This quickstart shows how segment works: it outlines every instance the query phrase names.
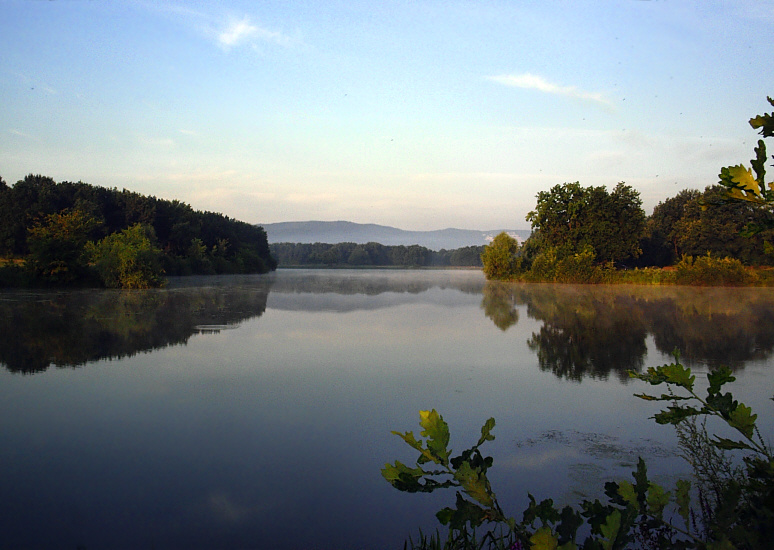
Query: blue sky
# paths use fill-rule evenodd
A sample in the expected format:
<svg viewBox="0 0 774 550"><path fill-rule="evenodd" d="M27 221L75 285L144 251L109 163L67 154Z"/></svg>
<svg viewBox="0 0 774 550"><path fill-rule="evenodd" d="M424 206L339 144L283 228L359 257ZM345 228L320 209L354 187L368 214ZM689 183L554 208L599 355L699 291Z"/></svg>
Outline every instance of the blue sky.
<svg viewBox="0 0 774 550"><path fill-rule="evenodd" d="M701 189L716 182L721 166L749 162L757 136L746 120L770 109L765 96L774 94L774 2L768 0L704 1L654 0L532 1L238 2L3 0L0 11L0 175L11 185L30 172L185 201L197 209L215 211L252 223L310 220L343 220L390 225L411 230L528 228L524 216L535 207L535 194L565 182L612 187L621 180L639 190L646 211L685 188Z"/></svg>

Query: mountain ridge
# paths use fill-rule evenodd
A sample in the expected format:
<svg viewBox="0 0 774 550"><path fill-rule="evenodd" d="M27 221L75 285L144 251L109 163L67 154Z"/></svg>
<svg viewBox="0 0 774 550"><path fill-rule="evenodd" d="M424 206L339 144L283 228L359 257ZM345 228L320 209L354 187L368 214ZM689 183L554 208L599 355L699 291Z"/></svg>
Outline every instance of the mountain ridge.
<svg viewBox="0 0 774 550"><path fill-rule="evenodd" d="M264 224L259 224L266 231L269 243L291 242L296 243L324 243L333 244L341 242L352 242L359 244L374 242L389 246L408 245L420 245L432 250L453 249L469 246L479 246L488 244L496 235L504 231L521 242L529 236L530 230L499 229L493 230L470 230L453 228L425 231L411 231L388 226L370 223L365 224L346 221L318 221L282 222Z"/></svg>

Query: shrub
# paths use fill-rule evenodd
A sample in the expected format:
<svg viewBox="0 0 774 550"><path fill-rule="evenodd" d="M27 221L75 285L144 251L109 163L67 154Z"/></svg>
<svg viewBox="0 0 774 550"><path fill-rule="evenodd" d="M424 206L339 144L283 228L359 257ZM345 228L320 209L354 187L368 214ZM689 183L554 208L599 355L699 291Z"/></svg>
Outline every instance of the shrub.
<svg viewBox="0 0 774 550"><path fill-rule="evenodd" d="M550 247L542 250L533 258L530 270L526 276L527 280L545 282L553 282L556 276L557 264L557 252L555 248Z"/></svg>
<svg viewBox="0 0 774 550"><path fill-rule="evenodd" d="M582 252L567 256L556 263L555 278L556 282L567 283L602 283L609 279L608 272L612 271L612 266L600 266L595 263L595 254L589 247Z"/></svg>
<svg viewBox="0 0 774 550"><path fill-rule="evenodd" d="M91 232L98 226L98 222L88 214L80 210L72 209L48 215L28 229L27 241L30 251L27 264L34 277L53 283L72 283L82 278L87 270L83 254Z"/></svg>
<svg viewBox="0 0 774 550"><path fill-rule="evenodd" d="M675 280L676 284L714 286L728 286L749 284L755 281L755 273L747 270L739 260L727 257L720 259L712 257L708 252L706 256L694 257L684 255L681 260L676 266Z"/></svg>
<svg viewBox="0 0 774 550"><path fill-rule="evenodd" d="M506 233L502 232L494 238L493 242L485 247L484 251L481 255L481 259L483 266L483 271L488 279L496 279L503 280L512 278L520 272L521 260L517 255L519 248L518 242Z"/></svg>
<svg viewBox="0 0 774 550"><path fill-rule="evenodd" d="M153 229L149 226L137 224L120 232L109 235L96 244L90 242L87 249L96 270L105 286L109 288L130 288L135 289L157 287L163 284L163 271L161 267L160 251L152 245Z"/></svg>

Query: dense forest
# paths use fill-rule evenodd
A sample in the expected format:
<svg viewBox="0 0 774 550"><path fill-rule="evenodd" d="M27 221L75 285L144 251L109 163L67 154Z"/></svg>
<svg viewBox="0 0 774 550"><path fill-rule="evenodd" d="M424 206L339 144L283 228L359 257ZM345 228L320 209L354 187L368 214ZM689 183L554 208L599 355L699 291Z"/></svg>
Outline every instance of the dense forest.
<svg viewBox="0 0 774 550"><path fill-rule="evenodd" d="M281 266L343 266L414 267L480 267L484 246L471 246L450 250L434 251L418 245L403 246L403 245L390 246L377 243L357 244L348 242L334 244L318 243L311 244L303 243L273 243L270 247L271 252Z"/></svg>
<svg viewBox="0 0 774 550"><path fill-rule="evenodd" d="M147 287L160 285L164 275L235 273L264 273L276 268L276 262L270 253L266 233L259 227L232 219L218 213L197 211L183 202L160 199L124 190L110 189L79 182L56 182L51 178L39 175L29 175L11 187L0 178L0 256L5 259L0 284L49 283L61 284L84 283L99 283L109 287Z"/></svg>

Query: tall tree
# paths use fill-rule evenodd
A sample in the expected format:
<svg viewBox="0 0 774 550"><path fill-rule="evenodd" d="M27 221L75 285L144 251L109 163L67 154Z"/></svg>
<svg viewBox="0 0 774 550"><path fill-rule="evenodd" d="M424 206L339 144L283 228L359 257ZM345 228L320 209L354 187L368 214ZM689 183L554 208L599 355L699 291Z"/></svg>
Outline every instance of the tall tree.
<svg viewBox="0 0 774 550"><path fill-rule="evenodd" d="M641 200L637 191L621 182L615 188L611 194L603 187L581 187L579 182L554 186L551 190L538 193L536 210L529 213L526 219L531 222L533 231L539 232L544 246L556 249L559 257L580 253L592 249L598 262L618 261L640 255L639 241L644 232L646 218L641 206Z"/></svg>
<svg viewBox="0 0 774 550"><path fill-rule="evenodd" d="M682 252L678 244L681 237L678 224L685 214L687 205L698 200L702 195L697 189L681 190L676 196L659 203L654 209L647 223L650 240L654 249L651 254L655 256L661 256L659 249L663 249L667 256L664 265L670 265L681 258Z"/></svg>

